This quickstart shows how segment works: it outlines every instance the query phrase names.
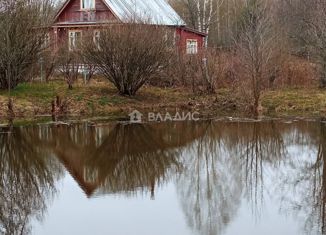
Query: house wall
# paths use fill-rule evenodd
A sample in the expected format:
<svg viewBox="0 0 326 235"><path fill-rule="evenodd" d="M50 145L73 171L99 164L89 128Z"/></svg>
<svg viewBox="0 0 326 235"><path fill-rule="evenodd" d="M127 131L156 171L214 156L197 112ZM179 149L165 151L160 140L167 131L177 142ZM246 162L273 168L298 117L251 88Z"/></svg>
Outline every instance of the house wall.
<svg viewBox="0 0 326 235"><path fill-rule="evenodd" d="M186 44L187 40L197 40L198 44L198 48L199 50L203 48L204 46L204 41L205 37L202 35L198 34L194 32L189 31L183 28L177 28L176 30L179 42L178 40L178 43L179 49L184 50L186 50Z"/></svg>
<svg viewBox="0 0 326 235"><path fill-rule="evenodd" d="M56 23L61 23L74 22L78 23L83 22L99 22L112 21L116 20L116 18L112 12L107 7L102 0L95 0L96 2L95 7L95 11L87 11L81 10L81 0L73 0L68 4L64 10L60 15L57 20Z"/></svg>
<svg viewBox="0 0 326 235"><path fill-rule="evenodd" d="M199 51L204 48L204 41L205 37L202 35L198 34L194 32L188 31L182 28L176 27L171 27L170 34L169 32L169 37L171 41L175 40L175 44L178 48L181 51L185 52L186 50L186 46L187 40L197 40L198 44L198 49ZM98 26L93 26L89 25L88 27L80 27L77 25L74 26L72 25L68 27L62 27L55 29L56 33L55 32L56 37L57 38L53 37L54 41L56 41L56 45L58 46L63 43L66 43L68 40L68 32L71 30L76 31L82 31L83 35L86 31L92 31L98 29ZM176 32L175 37L173 36L173 32Z"/></svg>
<svg viewBox="0 0 326 235"><path fill-rule="evenodd" d="M69 30L78 30L82 31L87 30L92 30L97 28L99 24L104 23L113 23L119 21L103 1L104 0L95 0L95 10L91 11L87 11L81 10L81 0L72 0L64 9L60 14L56 20L55 24L51 33L51 38L53 38L55 42L55 46L57 47L68 40L68 34ZM204 47L204 36L200 34L187 29L182 27L171 26L171 41L175 40L175 45L182 51L186 51L187 40L197 40L198 44L198 51Z"/></svg>

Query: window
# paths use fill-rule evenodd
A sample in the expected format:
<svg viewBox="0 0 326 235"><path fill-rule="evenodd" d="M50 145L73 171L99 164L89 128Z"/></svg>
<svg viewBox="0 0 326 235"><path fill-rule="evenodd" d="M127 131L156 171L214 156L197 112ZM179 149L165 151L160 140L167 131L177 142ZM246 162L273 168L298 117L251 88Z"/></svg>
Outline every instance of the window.
<svg viewBox="0 0 326 235"><path fill-rule="evenodd" d="M97 182L98 178L98 170L87 167L85 167L83 171L84 171L83 178L87 183L93 183Z"/></svg>
<svg viewBox="0 0 326 235"><path fill-rule="evenodd" d="M69 50L72 51L78 49L78 47L79 47L81 43L81 39L82 35L81 31L69 31Z"/></svg>
<svg viewBox="0 0 326 235"><path fill-rule="evenodd" d="M84 10L88 10L95 9L95 0L81 0L81 9Z"/></svg>
<svg viewBox="0 0 326 235"><path fill-rule="evenodd" d="M173 44L174 46L178 43L176 42L180 40L179 39L177 35L176 31L174 31L173 36Z"/></svg>
<svg viewBox="0 0 326 235"><path fill-rule="evenodd" d="M187 54L197 54L198 50L198 44L197 40L191 39L192 40L187 40L186 46L186 50Z"/></svg>
<svg viewBox="0 0 326 235"><path fill-rule="evenodd" d="M46 49L50 47L51 38L50 37L50 33L46 33L43 37L43 41L42 46L43 49Z"/></svg>
<svg viewBox="0 0 326 235"><path fill-rule="evenodd" d="M163 38L164 42L165 42L167 47L172 48L174 47L176 43L175 40L174 35L175 37L175 31L174 34L171 30L167 29L164 33Z"/></svg>
<svg viewBox="0 0 326 235"><path fill-rule="evenodd" d="M165 38L163 38L164 40L167 44L168 43L169 37L169 36L167 31L165 32L163 37Z"/></svg>
<svg viewBox="0 0 326 235"><path fill-rule="evenodd" d="M96 30L94 31L93 40L95 45L100 51L100 31Z"/></svg>

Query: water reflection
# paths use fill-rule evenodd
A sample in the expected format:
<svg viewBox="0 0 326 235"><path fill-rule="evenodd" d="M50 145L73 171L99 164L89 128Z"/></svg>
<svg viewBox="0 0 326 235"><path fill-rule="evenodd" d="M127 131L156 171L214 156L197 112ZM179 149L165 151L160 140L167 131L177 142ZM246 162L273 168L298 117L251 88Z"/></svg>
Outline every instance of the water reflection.
<svg viewBox="0 0 326 235"><path fill-rule="evenodd" d="M201 125L196 126L190 123L171 123L167 125L162 124L154 125L127 125L123 124L107 125L104 127L90 127L86 125L75 126L69 127L49 128L49 135L43 139L43 143L53 152L80 186L88 197L114 193L130 194L134 194L138 192L150 192L153 199L156 187L171 179L172 174L178 172L182 167L178 159L180 152L179 147L184 145L195 138L201 133Z"/></svg>
<svg viewBox="0 0 326 235"><path fill-rule="evenodd" d="M316 220L318 226L323 234L326 232L325 228L326 216L326 167L325 163L326 157L326 126L323 124L321 124L319 146L316 161L312 166L313 171L312 176L313 174L313 185L312 189L313 193L311 203L312 207L310 217L317 215L318 219ZM315 221L315 218L308 218L309 223L314 223L310 221Z"/></svg>
<svg viewBox="0 0 326 235"><path fill-rule="evenodd" d="M196 140L187 150L183 158L185 169L183 173L177 181L177 189L182 207L186 215L189 226L200 234L220 234L234 216L239 205L242 189L241 181L239 173L240 167L240 162L234 158L230 158L225 153L226 144L222 137L225 133L220 128L216 129L217 123L210 122L207 126L205 134Z"/></svg>
<svg viewBox="0 0 326 235"><path fill-rule="evenodd" d="M302 158L295 156L287 162L290 167L283 175L281 179L282 189L282 200L285 210L291 210L295 217L304 217L304 229L307 234L325 234L326 216L326 168L325 164L326 158L326 128L325 124L321 123L316 126L311 139L309 141L304 135L299 139L301 142L301 146L311 150L311 155ZM313 140L313 146L310 141Z"/></svg>
<svg viewBox="0 0 326 235"><path fill-rule="evenodd" d="M204 136L200 138L188 149L189 153L184 158L185 165L188 166L178 182L178 189L182 204L189 221L189 225L199 232L197 234L222 234L223 230L232 220L236 215L242 196L246 197L251 204L252 212L255 216L259 216L259 212L263 205L264 198L263 198L265 170L267 167L276 166L281 159L286 156L286 151L280 131L273 122L263 123L258 122L250 123L230 123L222 125L218 122L211 122L208 127Z"/></svg>
<svg viewBox="0 0 326 235"><path fill-rule="evenodd" d="M174 183L178 200L188 226L196 234L210 235L225 234L238 221L245 204L248 209L245 219L254 218L256 224L265 219L264 212L272 202L273 207L277 207L280 216L286 218L290 215L297 220L299 229L306 234L325 234L326 210L326 168L324 164L326 157L326 127L324 123L303 121L290 123L279 121L249 122L228 122L205 121L199 122L162 123L129 125L125 124L109 124L93 127L86 124L54 127L46 126L14 129L13 134L0 134L0 178L0 228L4 234L29 233L28 223L32 217L39 217L45 212L50 199L56 191L55 182L62 178L65 171L73 178L88 198L101 197L114 194L120 198L137 198L140 194L153 199L159 190L164 190L167 184ZM237 231L241 233L240 226Z"/></svg>
<svg viewBox="0 0 326 235"><path fill-rule="evenodd" d="M12 133L6 133L0 134L0 225L0 234L8 234L12 235L19 234L26 234L30 233L29 221L34 217L41 218L45 210L50 197L55 193L54 183L60 175L60 169L42 148L40 139L38 134L38 130L32 129L17 129ZM4 128L1 132L8 132Z"/></svg>

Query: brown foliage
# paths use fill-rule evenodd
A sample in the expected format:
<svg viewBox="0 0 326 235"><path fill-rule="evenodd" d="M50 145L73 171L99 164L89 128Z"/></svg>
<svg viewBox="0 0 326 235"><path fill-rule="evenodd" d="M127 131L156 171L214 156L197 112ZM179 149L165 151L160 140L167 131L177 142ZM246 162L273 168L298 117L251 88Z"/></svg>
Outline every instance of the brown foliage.
<svg viewBox="0 0 326 235"><path fill-rule="evenodd" d="M14 88L21 82L26 81L31 71L32 66L38 59L39 53L44 49L42 48L44 36L47 31L46 25L49 23L48 19L50 16L49 10L51 7L51 0L43 1L1 0L0 19L0 89L5 89Z"/></svg>
<svg viewBox="0 0 326 235"><path fill-rule="evenodd" d="M318 86L319 75L317 66L309 61L304 59L292 56L283 66L281 71L280 76L275 84L275 88L294 87L299 87L303 88L310 87L314 87Z"/></svg>
<svg viewBox="0 0 326 235"><path fill-rule="evenodd" d="M68 102L67 100L63 100L63 102L59 96L56 96L56 99L51 102L51 111L52 119L53 121L57 121L58 117L66 115L68 111Z"/></svg>
<svg viewBox="0 0 326 235"><path fill-rule="evenodd" d="M171 58L170 66L167 67L161 74L161 78L155 80L151 82L152 85L161 86L181 86L192 89L194 93L214 93L219 86L223 84L222 79L226 77L225 63L223 61L224 56L222 52L216 49L210 48L211 49L202 50L199 54L193 55L189 55L178 52Z"/></svg>
<svg viewBox="0 0 326 235"><path fill-rule="evenodd" d="M130 24L126 25L117 25L100 29L100 38L95 43L92 36L87 39L83 46L83 55L88 64L92 64L96 66L98 71L106 77L119 91L120 95L134 96L139 89L147 82L156 77L169 62L169 48L166 35L170 32L166 28L139 24Z"/></svg>
<svg viewBox="0 0 326 235"><path fill-rule="evenodd" d="M250 90L250 96L251 101L248 105L253 107L254 114L259 116L259 110L261 95L262 91L271 83L273 83L277 75L279 68L281 53L280 46L278 43L279 37L279 29L273 25L274 20L271 13L271 9L267 1L263 0L250 0L243 14L241 25L241 32L237 40L236 52L239 59L240 65L238 77L242 80L249 80L243 82L247 85L246 88Z"/></svg>
<svg viewBox="0 0 326 235"><path fill-rule="evenodd" d="M70 90L73 89L73 84L77 81L82 65L79 53L75 51L70 51L65 48L67 47L63 47L60 51L60 55L58 58L58 70L61 74L67 83Z"/></svg>

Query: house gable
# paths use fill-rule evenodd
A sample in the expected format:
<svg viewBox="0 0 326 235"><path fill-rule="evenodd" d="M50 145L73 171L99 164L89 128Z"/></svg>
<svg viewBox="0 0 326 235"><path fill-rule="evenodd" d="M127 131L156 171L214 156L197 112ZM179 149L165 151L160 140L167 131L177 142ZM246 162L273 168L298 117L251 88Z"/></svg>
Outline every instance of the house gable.
<svg viewBox="0 0 326 235"><path fill-rule="evenodd" d="M67 0L63 6L59 11L55 18L55 24L60 24L85 23L89 22L94 23L102 23L115 21L116 22L122 22L127 23L131 21L140 21L142 24L145 20L149 24L172 26L185 26L185 23L177 13L166 0L140 0L136 1L132 0L94 0L95 4L95 9L86 11L82 9L81 4L82 0Z"/></svg>
<svg viewBox="0 0 326 235"><path fill-rule="evenodd" d="M100 27L107 24L122 23L137 22L137 18L139 18L141 23L145 23L141 20L145 18L146 24L166 26L170 29L173 34L173 43L178 46L180 50L184 51L191 50L193 54L205 46L204 41L206 34L186 27L185 23L173 8L168 3L166 0L95 0L88 6L89 10L82 9L82 0L67 0L60 10L58 12L53 23L51 36L55 42L55 47L58 47L61 43L69 42L69 48L74 48L76 43L82 36L82 32L91 28L95 32Z"/></svg>
<svg viewBox="0 0 326 235"><path fill-rule="evenodd" d="M81 0L70 0L65 3L58 13L55 19L55 24L63 24L96 23L101 23L119 21L115 15L109 8L102 0L95 0L95 9L86 11L81 8Z"/></svg>

